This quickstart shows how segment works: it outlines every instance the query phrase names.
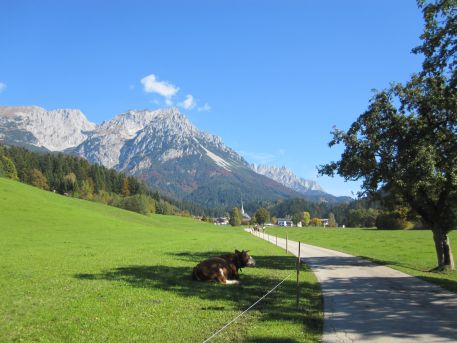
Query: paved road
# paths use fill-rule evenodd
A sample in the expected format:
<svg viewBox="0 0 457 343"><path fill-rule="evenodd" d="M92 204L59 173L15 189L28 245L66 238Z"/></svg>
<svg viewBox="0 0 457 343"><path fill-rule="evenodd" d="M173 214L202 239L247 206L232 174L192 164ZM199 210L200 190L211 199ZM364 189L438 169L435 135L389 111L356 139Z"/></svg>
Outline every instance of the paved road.
<svg viewBox="0 0 457 343"><path fill-rule="evenodd" d="M437 286L390 268L374 264L364 259L343 253L301 243L301 259L311 267L321 285L323 293L325 318L322 342L368 342L372 343L409 342L431 343L436 342L457 342L457 294L449 292ZM298 242L288 241L288 250L295 255L298 255ZM277 238L265 234L265 239L275 244ZM278 238L278 245L285 248L285 239ZM262 239L264 234L254 233Z"/></svg>

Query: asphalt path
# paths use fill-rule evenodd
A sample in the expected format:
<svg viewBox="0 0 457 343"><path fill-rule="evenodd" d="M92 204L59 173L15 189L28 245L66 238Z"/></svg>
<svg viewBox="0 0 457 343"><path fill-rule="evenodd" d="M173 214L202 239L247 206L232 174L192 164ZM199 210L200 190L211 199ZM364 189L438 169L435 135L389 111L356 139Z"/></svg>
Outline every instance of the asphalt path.
<svg viewBox="0 0 457 343"><path fill-rule="evenodd" d="M340 252L306 244L301 243L301 260L311 267L321 285L324 299L324 324L322 342L328 343L365 342L375 343L408 342L432 343L437 342L457 342L457 294L445 290L440 287L393 269L375 264L367 260ZM298 255L298 242L288 240L288 251L296 256ZM253 234L276 245L276 237L254 231ZM277 245L285 249L287 240L277 237Z"/></svg>

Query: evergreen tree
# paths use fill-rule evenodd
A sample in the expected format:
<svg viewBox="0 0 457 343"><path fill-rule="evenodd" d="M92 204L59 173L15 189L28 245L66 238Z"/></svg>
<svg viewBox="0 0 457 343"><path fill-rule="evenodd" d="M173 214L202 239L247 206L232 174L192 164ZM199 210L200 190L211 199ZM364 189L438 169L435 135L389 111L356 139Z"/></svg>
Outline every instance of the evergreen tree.
<svg viewBox="0 0 457 343"><path fill-rule="evenodd" d="M130 194L129 186L129 182L127 177L124 177L122 184L121 193L124 196L129 196Z"/></svg>

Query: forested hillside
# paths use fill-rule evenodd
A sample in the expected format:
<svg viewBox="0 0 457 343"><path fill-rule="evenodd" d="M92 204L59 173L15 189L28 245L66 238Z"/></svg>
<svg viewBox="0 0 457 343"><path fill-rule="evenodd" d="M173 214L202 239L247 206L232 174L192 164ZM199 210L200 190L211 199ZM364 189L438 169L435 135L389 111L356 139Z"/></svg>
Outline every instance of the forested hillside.
<svg viewBox="0 0 457 343"><path fill-rule="evenodd" d="M125 175L114 170L95 164L91 164L85 159L70 155L32 152L23 148L0 145L0 175L26 183L42 189L73 197L100 202L106 204L145 214L155 213L162 214L181 214L190 212L185 208L191 208L190 204L179 204L161 196L157 191L153 191L142 181L135 177ZM203 211L195 207L191 209L197 211Z"/></svg>

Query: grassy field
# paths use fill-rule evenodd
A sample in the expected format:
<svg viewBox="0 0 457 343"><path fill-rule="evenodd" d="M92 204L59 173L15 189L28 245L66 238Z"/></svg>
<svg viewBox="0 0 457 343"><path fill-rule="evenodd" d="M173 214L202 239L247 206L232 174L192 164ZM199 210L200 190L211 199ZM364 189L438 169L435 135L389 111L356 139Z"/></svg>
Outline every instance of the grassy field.
<svg viewBox="0 0 457 343"><path fill-rule="evenodd" d="M272 228L265 231L271 234L284 237L288 234L289 239L303 242L359 256L366 257L377 262L440 285L457 293L457 272L428 272L436 266L436 257L431 230L388 230L340 228L336 229L326 228ZM453 247L454 257L457 257L456 253L457 231L452 231L450 237Z"/></svg>
<svg viewBox="0 0 457 343"><path fill-rule="evenodd" d="M239 229L222 228L184 218L159 215L148 217L99 204L61 196L12 181L0 178L0 342L201 342L264 294L294 269L294 259L272 245L253 237ZM318 342L322 326L322 302L319 287L312 273L306 272L302 274L301 310L295 308L294 277L290 278L274 293L221 335L215 342L237 341L258 342ZM205 257L236 249L249 249L257 261L257 267L243 269L239 286L228 286L191 281L192 266Z"/></svg>

